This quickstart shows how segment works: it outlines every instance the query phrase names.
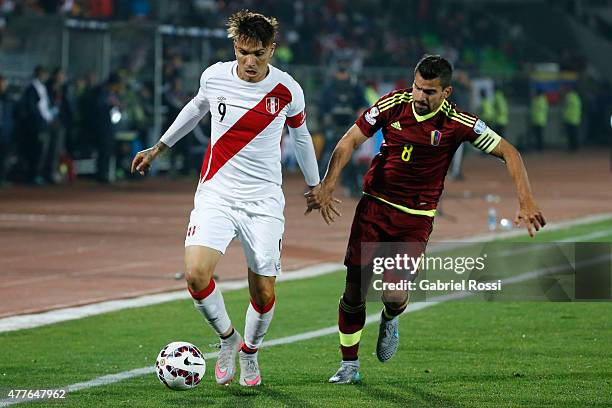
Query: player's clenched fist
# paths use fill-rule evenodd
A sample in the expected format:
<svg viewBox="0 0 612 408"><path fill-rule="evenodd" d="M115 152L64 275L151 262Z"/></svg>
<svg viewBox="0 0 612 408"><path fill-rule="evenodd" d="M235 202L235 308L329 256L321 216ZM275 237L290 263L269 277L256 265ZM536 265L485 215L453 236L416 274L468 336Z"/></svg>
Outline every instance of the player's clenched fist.
<svg viewBox="0 0 612 408"><path fill-rule="evenodd" d="M146 171L148 171L156 157L168 148L164 143L158 142L155 146L141 151L137 153L132 162L131 169L132 174L136 171L142 175L144 175Z"/></svg>

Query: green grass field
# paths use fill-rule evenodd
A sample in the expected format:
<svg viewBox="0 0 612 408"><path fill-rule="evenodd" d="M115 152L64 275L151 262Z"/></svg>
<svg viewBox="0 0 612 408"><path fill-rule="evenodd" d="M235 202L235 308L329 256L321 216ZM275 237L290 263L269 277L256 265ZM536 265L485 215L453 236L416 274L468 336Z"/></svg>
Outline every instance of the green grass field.
<svg viewBox="0 0 612 408"><path fill-rule="evenodd" d="M612 303L532 303L449 301L402 316L400 325L402 341L397 355L389 363L380 364L374 355L377 324L366 326L361 346L362 384L347 386L330 385L325 382L337 369L339 362L337 333L262 349L259 355L264 385L256 389L244 389L236 383L221 388L214 383L212 368L215 360L209 360L205 380L194 391L174 392L166 389L153 373L106 385L69 393L65 400L34 402L23 405L80 407L259 406L343 406L525 407L612 407ZM214 351L215 337L188 300L116 312L38 328L0 334L0 342L4 355L0 363L0 387L5 397L8 389L39 389L60 388L106 375L153 365L158 351L167 343L177 340L193 342L204 352ZM270 340L334 326L337 318L337 304L344 282L344 274L340 272L316 278L280 283L277 288L277 305L275 317L266 339ZM594 241L612 242L612 219L604 222L541 234L536 242L556 241L601 232ZM243 328L248 296L246 289L225 293L227 308L237 328ZM368 303L368 315L379 313L380 303Z"/></svg>

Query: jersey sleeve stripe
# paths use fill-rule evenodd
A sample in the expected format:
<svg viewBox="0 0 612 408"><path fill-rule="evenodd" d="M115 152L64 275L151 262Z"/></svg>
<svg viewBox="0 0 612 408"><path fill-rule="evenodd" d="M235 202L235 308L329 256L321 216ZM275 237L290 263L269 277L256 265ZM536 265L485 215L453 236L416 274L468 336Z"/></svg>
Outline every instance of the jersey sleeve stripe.
<svg viewBox="0 0 612 408"><path fill-rule="evenodd" d="M381 107L389 103L393 103L396 99L401 98L403 94L397 94L393 96L380 101L377 105L380 107Z"/></svg>
<svg viewBox="0 0 612 408"><path fill-rule="evenodd" d="M402 92L404 93L397 94L392 97L388 98L387 98L384 100L380 101L379 106L381 105L385 105L385 104L394 102L395 100L412 96L412 94L408 92Z"/></svg>
<svg viewBox="0 0 612 408"><path fill-rule="evenodd" d="M474 146L480 149L484 144L491 140L491 139L488 135L484 138L479 138L479 141L475 142L474 141Z"/></svg>
<svg viewBox="0 0 612 408"><path fill-rule="evenodd" d="M473 127L475 125L472 123L470 123L454 115L451 115L450 117L451 119L463 124L469 127Z"/></svg>
<svg viewBox="0 0 612 408"><path fill-rule="evenodd" d="M412 94L408 92L404 92L402 93L396 94L390 97L383 99L380 101L377 104L379 108L386 104L386 103L391 102L398 98L404 97L405 96L409 96L409 98Z"/></svg>
<svg viewBox="0 0 612 408"><path fill-rule="evenodd" d="M403 103L410 103L412 102L412 98L408 99L405 99L403 98L397 101L392 104L387 105L383 108L380 108L380 112L383 112L395 106L399 105Z"/></svg>
<svg viewBox="0 0 612 408"><path fill-rule="evenodd" d="M487 127L483 134L475 140L472 144L473 146L486 153L490 153L499 143L501 141L501 137L496 132L491 129Z"/></svg>
<svg viewBox="0 0 612 408"><path fill-rule="evenodd" d="M287 117L286 122L289 127L293 128L297 128L301 126L305 121L306 117L306 115L305 111L303 111L298 114L291 117Z"/></svg>
<svg viewBox="0 0 612 408"><path fill-rule="evenodd" d="M488 138L488 134L486 133L484 133L478 137L473 143L474 145L478 145L482 143L483 141L484 140Z"/></svg>
<svg viewBox="0 0 612 408"><path fill-rule="evenodd" d="M489 146L490 148L490 145L495 141L492 138L491 139L487 141L487 143L482 146L481 149L481 150L486 151Z"/></svg>
<svg viewBox="0 0 612 408"><path fill-rule="evenodd" d="M477 119L462 113L458 113L458 115L467 121L472 123L476 123Z"/></svg>
<svg viewBox="0 0 612 408"><path fill-rule="evenodd" d="M450 114L450 115L461 119L466 122L473 124L475 124L477 120L470 117L457 112L454 108Z"/></svg>
<svg viewBox="0 0 612 408"><path fill-rule="evenodd" d="M447 100L444 100L443 104L441 109L448 117L461 123L467 126L473 127L478 119L473 117L457 111Z"/></svg>
<svg viewBox="0 0 612 408"><path fill-rule="evenodd" d="M453 109L453 113L455 113L460 116L466 120L470 122L472 122L476 123L476 118L472 116L468 115L462 112L457 112L457 111Z"/></svg>
<svg viewBox="0 0 612 408"><path fill-rule="evenodd" d="M401 96L403 97L399 97L391 101L386 102L383 104L379 104L378 106L380 110L385 109L391 106L395 105L401 101L406 101L411 100L411 98L407 96Z"/></svg>

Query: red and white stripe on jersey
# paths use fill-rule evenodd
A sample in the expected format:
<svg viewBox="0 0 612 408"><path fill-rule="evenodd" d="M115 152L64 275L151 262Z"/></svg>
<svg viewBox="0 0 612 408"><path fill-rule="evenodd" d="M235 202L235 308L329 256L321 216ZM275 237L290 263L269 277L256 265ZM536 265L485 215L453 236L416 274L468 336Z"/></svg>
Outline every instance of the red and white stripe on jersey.
<svg viewBox="0 0 612 408"><path fill-rule="evenodd" d="M286 122L289 127L293 128L297 128L301 126L305 121L306 119L306 115L305 111L303 111L298 114L291 117L288 117Z"/></svg>
<svg viewBox="0 0 612 408"><path fill-rule="evenodd" d="M291 93L287 87L279 83L252 108L249 110L228 129L214 144L209 145L203 162L200 181L204 182L210 180L218 171L225 164L266 128L291 101L292 99ZM274 109L270 108L270 101L273 101ZM294 115L294 118L303 114Z"/></svg>

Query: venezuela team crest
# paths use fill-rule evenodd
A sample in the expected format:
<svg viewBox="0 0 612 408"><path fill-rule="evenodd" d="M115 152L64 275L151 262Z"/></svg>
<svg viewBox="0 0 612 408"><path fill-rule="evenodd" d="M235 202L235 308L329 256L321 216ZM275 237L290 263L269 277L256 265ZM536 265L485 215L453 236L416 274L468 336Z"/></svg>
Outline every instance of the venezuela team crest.
<svg viewBox="0 0 612 408"><path fill-rule="evenodd" d="M438 146L439 145L441 140L442 134L439 130L433 130L431 133L431 145L436 146Z"/></svg>

